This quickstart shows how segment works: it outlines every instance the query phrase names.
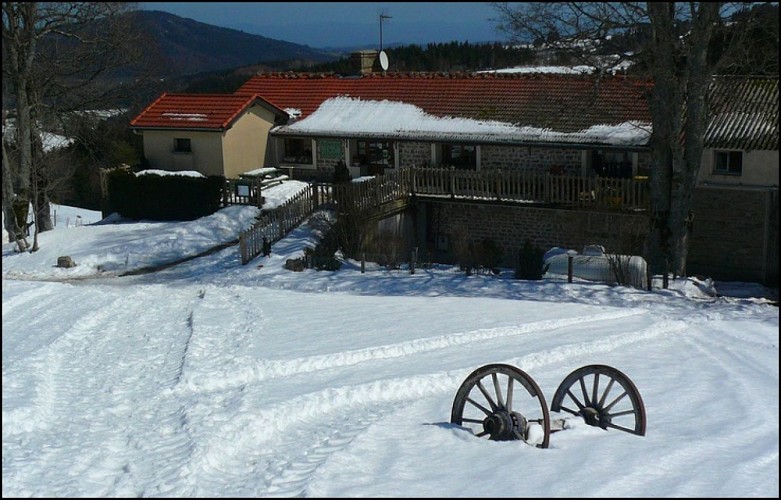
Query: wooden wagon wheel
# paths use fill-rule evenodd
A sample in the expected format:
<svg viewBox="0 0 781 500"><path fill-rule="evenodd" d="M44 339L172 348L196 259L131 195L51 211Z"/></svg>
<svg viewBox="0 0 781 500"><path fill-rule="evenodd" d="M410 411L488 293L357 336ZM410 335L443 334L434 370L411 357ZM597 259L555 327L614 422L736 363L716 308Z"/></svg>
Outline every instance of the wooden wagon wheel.
<svg viewBox="0 0 781 500"><path fill-rule="evenodd" d="M563 380L554 395L551 405L551 411L564 411L584 418L587 424L605 429L611 428L642 436L646 433L646 415L643 402L638 390L631 380L619 370L605 365L587 365L572 372Z"/></svg>
<svg viewBox="0 0 781 500"><path fill-rule="evenodd" d="M547 405L541 390L531 377L518 368L503 364L489 364L475 370L465 380L457 391L452 408L451 423L466 427L476 436L494 440L522 440L530 445L542 448L548 448L550 432L550 419Z"/></svg>

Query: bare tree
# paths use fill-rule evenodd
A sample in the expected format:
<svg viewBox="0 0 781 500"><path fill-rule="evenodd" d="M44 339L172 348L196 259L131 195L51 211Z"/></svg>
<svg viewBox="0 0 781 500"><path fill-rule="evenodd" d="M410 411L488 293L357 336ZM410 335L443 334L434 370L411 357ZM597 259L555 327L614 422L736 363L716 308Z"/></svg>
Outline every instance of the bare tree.
<svg viewBox="0 0 781 500"><path fill-rule="evenodd" d="M57 124L64 113L103 105L124 90L121 70L140 60L142 46L138 41L140 34L134 29L129 12L135 8L133 4L121 2L3 2L2 62L3 70L3 117L14 116L10 134L3 130L3 200L6 228L12 241L25 242L19 235L18 221L27 222L27 208L32 202L35 236L31 251L37 250L37 233L53 228L50 216L49 201L51 174L41 138L43 130ZM12 153L6 161L6 142L11 144ZM17 207L16 218L10 217L13 205Z"/></svg>
<svg viewBox="0 0 781 500"><path fill-rule="evenodd" d="M746 49L746 37L736 30L723 40L724 46L718 51L710 51L716 30L724 30L727 17L740 13L748 17L755 4L710 2L551 2L510 5L506 3L493 4L499 15L499 29L519 41L543 41L553 49L566 52L580 61L602 69L625 60L633 60L654 83L648 98L652 127L649 143L652 154L650 224L650 233L646 241L646 256L654 272L671 271L677 275L685 275L692 214L692 196L701 162L708 117L707 96L712 77L726 64L736 62L735 55ZM607 53L616 55L607 59ZM624 44L615 43L620 38Z"/></svg>

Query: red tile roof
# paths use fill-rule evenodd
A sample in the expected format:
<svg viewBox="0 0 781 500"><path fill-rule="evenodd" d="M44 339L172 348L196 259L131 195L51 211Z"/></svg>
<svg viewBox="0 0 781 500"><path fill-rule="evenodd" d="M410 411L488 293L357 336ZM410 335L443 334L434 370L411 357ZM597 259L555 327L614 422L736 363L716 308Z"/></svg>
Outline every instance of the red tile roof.
<svg viewBox="0 0 781 500"><path fill-rule="evenodd" d="M459 73L455 74L401 73L374 74L362 77L341 77L333 75L291 73L254 75L237 91L237 95L258 94L281 108L295 108L301 110L301 119L314 112L325 99L338 96L347 96L369 100L390 100L412 104L435 116L448 116L501 121L523 126L547 128L562 132L574 132L599 124L618 124L630 121L651 122L645 93L651 89L650 82L624 76L604 76L596 86L594 76L554 74L507 74Z"/></svg>
<svg viewBox="0 0 781 500"><path fill-rule="evenodd" d="M285 113L262 97L250 94L179 94L165 93L151 104L134 119L130 123L131 127L138 128L156 128L210 130L224 130L230 127L235 119L245 110L257 101L277 114L285 116Z"/></svg>

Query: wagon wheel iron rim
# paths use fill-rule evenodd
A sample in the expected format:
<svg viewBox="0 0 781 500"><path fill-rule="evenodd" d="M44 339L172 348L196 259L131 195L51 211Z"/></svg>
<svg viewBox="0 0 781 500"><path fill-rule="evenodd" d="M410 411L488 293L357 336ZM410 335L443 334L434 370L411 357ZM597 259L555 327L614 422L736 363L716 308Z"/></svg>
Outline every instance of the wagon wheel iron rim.
<svg viewBox="0 0 781 500"><path fill-rule="evenodd" d="M555 412L564 411L573 415L582 417L588 425L609 429L615 429L644 437L646 429L646 414L642 398L634 383L622 372L612 367L604 365L587 365L572 372L563 380L553 397L550 410Z"/></svg>
<svg viewBox="0 0 781 500"><path fill-rule="evenodd" d="M450 422L466 428L478 437L496 441L513 440L521 440L530 445L540 448L547 448L549 443L550 429L550 420L548 408L543 394L539 387L529 375L514 366L503 364L489 364L475 370L463 381L454 398Z"/></svg>

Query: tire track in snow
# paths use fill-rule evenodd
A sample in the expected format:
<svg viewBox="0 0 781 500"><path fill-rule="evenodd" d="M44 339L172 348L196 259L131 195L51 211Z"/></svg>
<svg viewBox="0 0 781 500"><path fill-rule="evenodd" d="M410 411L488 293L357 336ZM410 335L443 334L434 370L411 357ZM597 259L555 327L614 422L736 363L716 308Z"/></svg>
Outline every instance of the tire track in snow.
<svg viewBox="0 0 781 500"><path fill-rule="evenodd" d="M17 308L24 307L28 304L34 305L38 303L40 298L50 295L50 290L44 286L39 286L34 288L28 288L19 294L9 298L4 297L2 305L4 316L13 314Z"/></svg>
<svg viewBox="0 0 781 500"><path fill-rule="evenodd" d="M256 361L252 364L247 363L235 371L220 378L215 378L213 372L200 376L194 375L187 378L186 382L180 385L181 390L191 392L220 391L272 379L355 365L371 361L403 357L471 343L477 343L493 339L548 332L557 329L584 323L619 319L649 313L646 309L613 310L599 314L561 319L546 320L508 327L471 331L428 338L418 339L382 346L300 358L288 360L266 360Z"/></svg>
<svg viewBox="0 0 781 500"><path fill-rule="evenodd" d="M355 407L344 412L331 414L328 423L323 425L322 421L306 422L308 431L300 439L307 440L309 446L302 450L296 447L287 448L295 451L292 457L274 457L275 462L281 463L282 467L272 477L267 483L265 491L257 492L262 496L285 497L305 497L309 483L316 469L321 465L334 453L346 448L361 434L378 421L397 410L401 405L368 405L357 412Z"/></svg>
<svg viewBox="0 0 781 500"><path fill-rule="evenodd" d="M34 374L42 374L42 378L35 383L35 395L31 406L19 408L9 411L3 410L3 437L21 433L31 432L35 430L40 431L51 427L61 418L61 414L53 409L57 406L58 382L57 377L66 356L78 350L85 337L92 336L99 326L107 321L113 314L114 306L125 299L117 298L110 303L90 312L81 318L42 352L37 356L38 360L32 362L30 371Z"/></svg>
<svg viewBox="0 0 781 500"><path fill-rule="evenodd" d="M166 494L165 487L178 481L180 461L189 459L193 444L187 430L187 414L182 404L162 391L173 386L181 375L188 345L193 333L187 321L200 298L193 298L189 289L173 294L163 286L138 287L130 296L122 289L111 303L82 318L64 335L48 347L42 361L44 377L40 384L35 412L28 420L41 425L31 428L19 425L20 412L10 428L36 432L23 439L43 442L34 463L27 468L28 477L38 478L34 482L79 496L134 496ZM4 461L7 457L5 443L6 423L4 418ZM84 446L84 438L98 446ZM80 435L79 429L89 429L88 435ZM21 453L13 459L25 460Z"/></svg>
<svg viewBox="0 0 781 500"><path fill-rule="evenodd" d="M238 496L272 496L294 494L304 494L314 471L334 452L345 448L361 432L365 431L374 421L407 404L445 394L452 396L468 374L476 367L470 367L456 372L441 372L402 378L381 380L365 384L328 388L293 398L267 408L238 415L216 431L203 443L200 454L190 462L190 476L198 479L198 495L225 495L225 475L232 479L227 483L245 485L230 494ZM615 335L585 343L572 344L499 362L517 365L529 370L583 355L611 351L619 347L683 333L689 328L685 321L662 321L643 330ZM362 415L366 407L372 407L377 416L355 424L341 421L339 415ZM279 469L279 463L288 465Z"/></svg>

